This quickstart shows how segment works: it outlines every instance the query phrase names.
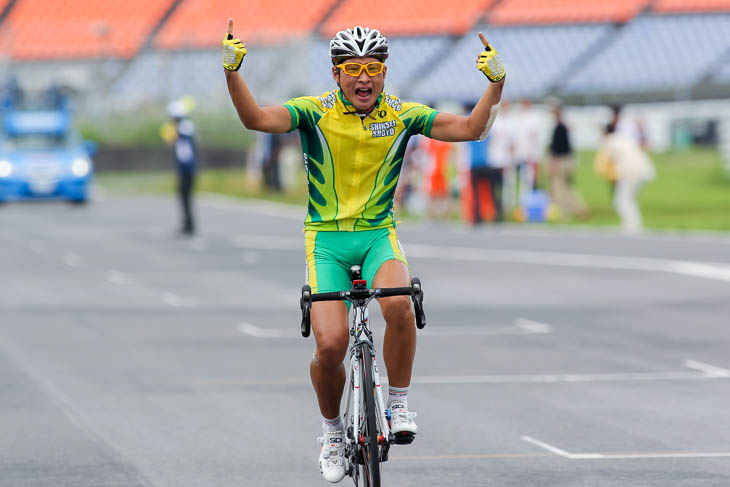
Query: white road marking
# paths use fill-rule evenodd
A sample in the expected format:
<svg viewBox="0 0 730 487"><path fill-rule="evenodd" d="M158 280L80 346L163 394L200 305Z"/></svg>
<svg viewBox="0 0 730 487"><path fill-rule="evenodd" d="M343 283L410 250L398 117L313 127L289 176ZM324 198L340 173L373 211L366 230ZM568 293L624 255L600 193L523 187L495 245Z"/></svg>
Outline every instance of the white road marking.
<svg viewBox="0 0 730 487"><path fill-rule="evenodd" d="M120 285L129 284L130 280L126 275L119 271L115 270L110 270L107 273L106 279L111 283Z"/></svg>
<svg viewBox="0 0 730 487"><path fill-rule="evenodd" d="M271 329L261 328L249 323L243 322L238 325L237 328L240 332L253 337L260 338L280 338L285 336L283 329ZM295 335L292 332L291 335Z"/></svg>
<svg viewBox="0 0 730 487"><path fill-rule="evenodd" d="M250 200L244 203L239 199L234 198L212 193L205 193L206 198L200 200L201 204L214 208L223 210L247 213L253 213L266 216L270 216L303 222L306 216L307 208L302 206L258 200Z"/></svg>
<svg viewBox="0 0 730 487"><path fill-rule="evenodd" d="M602 382L645 381L684 380L694 380L724 378L720 376L711 376L690 372L651 372L645 373L640 372L636 373L575 374L566 374L486 375L462 376L426 376L414 377L412 382L422 384L487 384L526 383L579 383Z"/></svg>
<svg viewBox="0 0 730 487"><path fill-rule="evenodd" d="M546 324L520 318L515 321L515 326L506 325L502 326L460 326L428 327L418 331L418 336L433 337L470 336L490 336L513 335L543 334L552 332L552 327ZM259 338L273 338L296 339L300 336L292 331L296 328L272 328L260 329L252 325L247 324L246 330L242 329L240 324L238 329L244 333ZM382 335L384 331L384 327L376 326L371 329L378 334ZM254 331L250 333L248 332L254 329L265 331L261 333Z"/></svg>
<svg viewBox="0 0 730 487"><path fill-rule="evenodd" d="M546 384L569 383L615 382L679 380L703 380L728 379L727 375L701 373L693 372L656 372L654 373L617 373L595 374L524 374L506 375L416 376L412 378L411 383L426 385L457 384L513 384L536 383ZM302 380L289 378L282 379L228 378L201 381L209 385L217 384L240 385L260 384L267 385L281 385L306 383ZM243 333L260 338L280 338L279 334L284 332L280 329L263 329L247 323L243 323L237 328ZM381 384L387 384L388 380L387 376L381 375Z"/></svg>
<svg viewBox="0 0 730 487"><path fill-rule="evenodd" d="M162 301L166 304L173 307L193 307L197 306L197 302L192 299L187 299L175 294L170 292L165 292L161 297Z"/></svg>
<svg viewBox="0 0 730 487"><path fill-rule="evenodd" d="M578 227L574 226L552 226L548 229L544 227L527 227L522 224L514 224L506 223L498 227L486 227L476 230L488 235L551 238L584 238L593 239L597 237L606 238L641 240L665 240L685 242L729 243L730 239L726 232L706 230L665 230L647 229L640 235L627 237L615 227L592 226L584 225ZM307 211L306 206L254 199L243 200L215 193L201 192L200 204L214 208L244 213L251 213L303 222ZM450 233L465 233L474 234L475 229L462 226L454 226L448 229ZM419 228L419 223L410 223L412 227ZM421 229L431 223L420 224Z"/></svg>
<svg viewBox="0 0 730 487"><path fill-rule="evenodd" d="M446 247L418 244L409 244L406 249L408 257L442 260L481 262L511 263L563 267L661 272L730 282L730 263L697 262L667 259L553 252L475 248L451 246ZM233 239L233 245L239 248L304 252L304 240L290 237L255 235L239 235Z"/></svg>
<svg viewBox="0 0 730 487"><path fill-rule="evenodd" d="M730 370L718 367L712 365L697 361L693 360L687 360L684 362L684 366L704 373L707 377L712 378L726 378L730 377Z"/></svg>
<svg viewBox="0 0 730 487"><path fill-rule="evenodd" d="M665 272L704 278L721 280L730 282L730 265L723 263L705 263L664 259L586 254L564 253L552 252L474 248L462 247L441 247L416 244L408 246L408 257L434 258L441 259L509 263L530 264L552 266L593 268L623 270Z"/></svg>
<svg viewBox="0 0 730 487"><path fill-rule="evenodd" d="M512 326L507 325L503 326L484 326L480 327L474 326L458 327L460 326L428 327L418 331L418 336L438 336L442 337L449 336L486 336L509 335L544 334L553 332L550 325L522 318L517 318ZM375 331L378 331L376 327Z"/></svg>
<svg viewBox="0 0 730 487"><path fill-rule="evenodd" d="M551 325L527 319L521 318L517 318L515 321L515 325L529 333L543 334L552 333L553 329Z"/></svg>
<svg viewBox="0 0 730 487"><path fill-rule="evenodd" d="M64 254L64 261L68 266L73 267L77 267L79 266L81 262L81 258L78 254L71 252Z"/></svg>
<svg viewBox="0 0 730 487"><path fill-rule="evenodd" d="M670 458L699 458L722 457L730 457L730 452L693 452L689 451L671 452L641 452L619 453L570 453L555 446L526 435L520 437L525 441L559 456L573 460L619 459L653 459Z"/></svg>
<svg viewBox="0 0 730 487"><path fill-rule="evenodd" d="M438 328L428 327L418 331L418 337L427 336L439 337L460 336L488 336L511 335L522 335L535 333L536 332L523 329L513 326L507 325L503 326L475 327L471 326L465 327L453 326L449 326ZM377 327L373 331L379 331Z"/></svg>
<svg viewBox="0 0 730 487"><path fill-rule="evenodd" d="M523 435L521 438L525 441L532 444L537 446L557 455L564 457L569 457L570 455L569 453L563 450L551 445L526 435Z"/></svg>
<svg viewBox="0 0 730 487"><path fill-rule="evenodd" d="M239 235L234 237L232 242L235 247L240 248L260 250L270 250L291 251L304 252L304 238L296 239L293 237L286 237L255 235L250 235Z"/></svg>

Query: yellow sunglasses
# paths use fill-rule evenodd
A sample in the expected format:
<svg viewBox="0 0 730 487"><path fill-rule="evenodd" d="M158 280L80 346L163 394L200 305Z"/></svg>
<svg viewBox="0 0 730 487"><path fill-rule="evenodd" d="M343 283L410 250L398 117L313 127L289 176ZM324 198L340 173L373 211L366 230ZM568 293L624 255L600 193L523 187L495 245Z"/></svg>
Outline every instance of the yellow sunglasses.
<svg viewBox="0 0 730 487"><path fill-rule="evenodd" d="M341 69L347 75L355 77L359 77L364 69L370 77L382 73L384 69L384 63L375 61L377 62L371 62L367 64L353 63L344 63L335 66Z"/></svg>

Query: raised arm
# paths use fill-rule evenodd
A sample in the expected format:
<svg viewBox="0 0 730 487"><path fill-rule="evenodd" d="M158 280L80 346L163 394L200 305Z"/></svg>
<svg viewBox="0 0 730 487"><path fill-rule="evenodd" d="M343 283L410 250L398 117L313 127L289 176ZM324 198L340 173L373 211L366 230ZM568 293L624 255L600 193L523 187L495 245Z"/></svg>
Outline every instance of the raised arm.
<svg viewBox="0 0 730 487"><path fill-rule="evenodd" d="M497 115L505 78L505 72L496 50L492 48L481 31L479 37L483 44L485 49L477 59L477 68L485 74L491 82L472 111L470 115L464 116L441 112L434 118L431 133L431 138L451 142L475 140L483 140L486 136Z"/></svg>
<svg viewBox="0 0 730 487"><path fill-rule="evenodd" d="M223 64L228 88L232 101L240 119L246 128L269 133L283 133L291 130L291 114L284 106L259 107L243 78L238 72L247 51L244 44L238 39L233 37L233 19L229 19L227 32L223 42Z"/></svg>

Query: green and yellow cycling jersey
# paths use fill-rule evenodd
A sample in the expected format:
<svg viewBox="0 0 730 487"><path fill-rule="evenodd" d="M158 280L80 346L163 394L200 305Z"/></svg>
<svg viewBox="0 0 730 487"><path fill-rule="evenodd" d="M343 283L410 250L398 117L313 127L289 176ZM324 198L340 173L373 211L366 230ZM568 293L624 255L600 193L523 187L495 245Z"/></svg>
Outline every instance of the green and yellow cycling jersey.
<svg viewBox="0 0 730 487"><path fill-rule="evenodd" d="M308 181L309 203L304 228L321 231L351 231L368 230L394 226L393 201L407 144L410 137L416 134L430 135L432 124L437 111L422 104L405 102L389 94L381 94L372 112L366 116L357 114L338 89L318 97L298 97L283 104L291 112L292 130L299 128Z"/></svg>

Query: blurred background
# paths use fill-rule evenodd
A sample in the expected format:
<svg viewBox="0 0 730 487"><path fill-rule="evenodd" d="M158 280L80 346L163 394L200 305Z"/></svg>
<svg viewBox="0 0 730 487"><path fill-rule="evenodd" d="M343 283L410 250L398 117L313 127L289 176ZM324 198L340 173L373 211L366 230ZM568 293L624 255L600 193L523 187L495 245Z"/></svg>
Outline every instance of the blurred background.
<svg viewBox="0 0 730 487"><path fill-rule="evenodd" d="M730 332L730 232L730 0L264 0L0 0L0 487L160 487L325 485L316 466L321 420L307 372L315 341L301 339L299 299L304 277L303 227L307 190L298 134L262 135L244 129L228 96L220 48L229 17L249 50L240 71L261 105L334 90L327 40L338 30L359 25L379 28L391 43L385 91L447 111L467 114L489 83L475 67L482 30L498 51L508 73L500 113L486 141L451 144L413 137L403 163L397 199L398 233L413 273L423 280L428 327L420 331L409 406L419 412L419 441L393 449L383 474L389 484L405 486L469 485L595 487L660 486L727 487L730 483ZM380 351L385 327L378 306L372 306L370 318Z"/></svg>
<svg viewBox="0 0 730 487"><path fill-rule="evenodd" d="M608 122L613 121L650 153L657 176L641 191L640 204L647 227L730 229L730 100L730 2L726 0L605 0L587 3L579 0L455 0L446 5L435 1L336 0L245 2L218 0L164 0L104 1L0 0L0 79L6 107L12 98L17 108L51 89L68 97L73 122L83 139L93 141L93 162L101 188L167 191L172 189L171 158L159 128L169 118L169 104L186 96L195 125L201 172L198 189L304 203L306 192L297 136L257 136L241 127L229 99L221 66L220 40L228 17L235 18L235 32L249 47L241 72L260 104L279 104L296 95L318 95L333 88L327 42L336 31L356 24L379 28L390 41L386 90L402 98L464 114L483 92L487 80L473 66L481 46L476 33L483 30L502 57L508 73L502 112L496 126L492 165L501 169L503 187L490 185L486 195L470 182L470 153L466 143L440 151L416 140L405 164L399 200L403 215L475 220L473 199L481 199L482 220L551 220L616 225L620 220L610 193L613 182L592 164ZM577 217L557 207L547 165L555 121L551 110L560 103L576 161L573 184L590 211ZM435 177L448 195L431 188ZM142 181L133 177L144 170Z"/></svg>

